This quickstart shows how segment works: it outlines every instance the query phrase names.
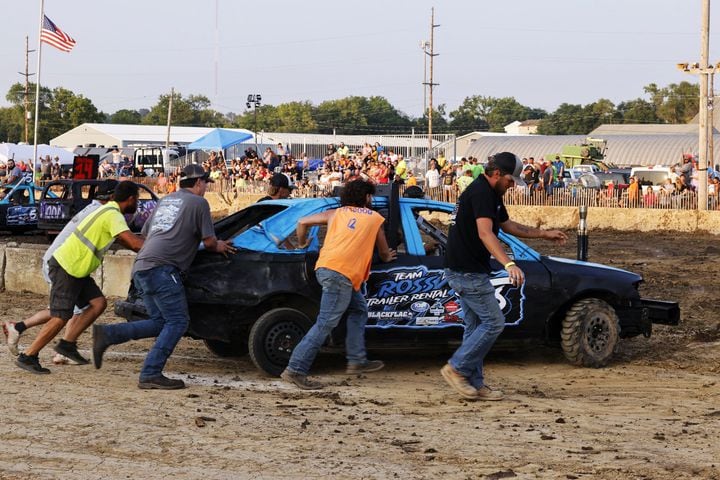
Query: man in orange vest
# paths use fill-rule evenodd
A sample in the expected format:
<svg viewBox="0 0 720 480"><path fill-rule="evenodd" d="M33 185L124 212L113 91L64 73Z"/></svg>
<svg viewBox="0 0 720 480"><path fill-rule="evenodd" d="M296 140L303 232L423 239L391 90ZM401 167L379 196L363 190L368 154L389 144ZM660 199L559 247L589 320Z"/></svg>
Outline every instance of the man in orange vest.
<svg viewBox="0 0 720 480"><path fill-rule="evenodd" d="M389 247L382 228L384 218L370 208L374 187L371 183L358 179L349 182L345 185L340 196L340 208L301 218L297 225L298 248L306 248L309 243L307 237L309 227L315 225L327 225L327 234L316 265L316 276L323 289L319 312L316 322L294 349L287 368L281 374L282 379L302 389L313 390L322 388L323 384L306 378L320 348L346 312L348 312L346 341L347 373L356 374L377 371L384 367L384 362L367 360L365 347L364 332L368 317L367 304L360 288L369 276L373 252L376 245L382 262L392 262L396 257L396 252Z"/></svg>

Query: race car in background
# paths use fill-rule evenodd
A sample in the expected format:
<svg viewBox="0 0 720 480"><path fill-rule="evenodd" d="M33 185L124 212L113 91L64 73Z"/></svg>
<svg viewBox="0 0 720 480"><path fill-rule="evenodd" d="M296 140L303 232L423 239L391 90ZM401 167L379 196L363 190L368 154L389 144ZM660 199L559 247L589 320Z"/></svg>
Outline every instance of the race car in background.
<svg viewBox="0 0 720 480"><path fill-rule="evenodd" d="M34 184L31 176L26 176L23 180L15 184L9 185L0 185L0 231L8 232L14 234L18 234L32 231L38 229L39 209L39 200L42 189Z"/></svg>
<svg viewBox="0 0 720 480"><path fill-rule="evenodd" d="M36 221L37 228L52 236L60 232L67 223L80 211L90 204L95 197L98 188L105 180L89 180L85 179L79 180L62 179L48 182L42 190L39 203L38 219ZM126 214L126 220L132 232L140 232L144 223L149 217L157 204L158 198L156 194L145 185L138 183L139 191L138 208L134 214Z"/></svg>
<svg viewBox="0 0 720 480"><path fill-rule="evenodd" d="M254 204L215 223L217 237L231 241L239 253L227 257L200 250L184 281L191 315L188 336L204 340L209 349L219 355L241 355L248 352L258 369L275 376L285 368L292 350L312 324L318 313L321 289L314 276L314 267L326 229L313 226L310 245L305 249L286 249L288 242L294 242L297 219L340 206L337 198L272 200ZM611 359L619 339L641 335L650 336L653 324L678 325L680 313L678 303L641 299L639 292L641 275L608 266L542 255L516 238L501 232L500 238L510 256L526 274L526 283L519 288L512 285L501 265L495 261L492 279L498 301L506 317L506 327L499 340L534 341L560 345L567 359L575 365L602 367ZM364 291L370 313L366 334L369 349L376 345L404 348L432 345L457 345L462 338L464 315L457 297L443 276L443 259L452 204L421 198L398 198L397 188L389 187L374 197L373 207L386 217L385 228L389 244L399 252L396 260L390 263L374 262ZM132 287L127 299L115 304L116 313L130 320L144 317L147 313L137 292ZM344 322L340 323L326 344L329 349L344 348Z"/></svg>

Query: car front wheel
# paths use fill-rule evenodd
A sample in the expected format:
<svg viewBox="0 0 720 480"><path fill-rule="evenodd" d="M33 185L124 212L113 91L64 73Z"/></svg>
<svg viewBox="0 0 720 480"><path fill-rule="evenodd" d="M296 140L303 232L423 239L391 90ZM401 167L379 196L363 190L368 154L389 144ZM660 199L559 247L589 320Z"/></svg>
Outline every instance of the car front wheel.
<svg viewBox="0 0 720 480"><path fill-rule="evenodd" d="M256 321L251 330L248 343L250 357L257 368L272 376L279 376L287 365L291 354L293 350L307 332L312 324L309 318L301 311L291 308L276 308L265 313Z"/></svg>
<svg viewBox="0 0 720 480"><path fill-rule="evenodd" d="M594 298L586 298L578 301L571 307L562 323L561 342L565 357L573 364L587 367L598 368L606 366L613 354L619 338L619 321L615 310L605 301Z"/></svg>

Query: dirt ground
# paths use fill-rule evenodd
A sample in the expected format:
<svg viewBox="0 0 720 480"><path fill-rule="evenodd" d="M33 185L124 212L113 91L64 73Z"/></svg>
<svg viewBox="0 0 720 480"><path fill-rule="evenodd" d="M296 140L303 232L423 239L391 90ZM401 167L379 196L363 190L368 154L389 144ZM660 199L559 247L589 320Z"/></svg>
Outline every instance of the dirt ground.
<svg viewBox="0 0 720 480"><path fill-rule="evenodd" d="M645 297L680 301L682 312L681 327L657 327L653 336L622 341L615 361L607 368L594 370L568 366L559 351L546 347L492 353L487 364L489 383L507 393L505 401L486 403L464 401L447 389L438 371L450 353L374 353L388 363L385 371L354 378L342 373L343 358L336 355L322 356L314 372L331 385L321 392L302 392L258 373L247 358L227 360L212 356L201 342L183 338L165 372L188 383L189 389L167 392L138 390L137 375L149 342L136 342L109 349L103 368L50 365L51 348L41 352L41 362L51 367L52 375L36 376L17 369L3 347L5 359L0 391L4 413L0 428L0 479L74 479L140 478L147 479L401 478L486 479L515 478L661 479L720 478L720 376L720 323L717 312L720 253L720 238L704 235L594 233L590 237L590 259L642 273L647 280L641 290ZM0 320L18 320L43 307L48 299L35 295L6 292L0 294ZM575 241L563 248L534 243L542 252L574 257ZM90 334L80 338L80 350L89 356ZM104 323L120 320L107 313L99 320Z"/></svg>

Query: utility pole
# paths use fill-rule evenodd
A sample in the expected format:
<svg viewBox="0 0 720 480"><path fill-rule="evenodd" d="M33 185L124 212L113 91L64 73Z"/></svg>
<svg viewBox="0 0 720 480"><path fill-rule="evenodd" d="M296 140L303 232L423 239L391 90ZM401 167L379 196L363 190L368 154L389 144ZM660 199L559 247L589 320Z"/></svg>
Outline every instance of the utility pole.
<svg viewBox="0 0 720 480"><path fill-rule="evenodd" d="M424 47L424 52L430 58L429 75L429 81L424 82L428 89L428 103L429 103L427 112L428 116L428 153L426 157L426 166L433 149L432 132L433 108L433 87L440 84L433 83L433 63L434 57L438 55L434 53L434 29L441 25L434 23L434 6L431 10L431 23L429 49L429 53Z"/></svg>
<svg viewBox="0 0 720 480"><path fill-rule="evenodd" d="M171 126L172 110L174 94L174 87L171 87L171 91L169 100L167 120L167 130L165 147L165 151L162 156L163 160L163 169L166 170L168 166L167 163L169 160L169 152L170 142Z"/></svg>
<svg viewBox="0 0 720 480"><path fill-rule="evenodd" d="M29 73L29 53L36 51L34 50L29 50L29 37L26 35L25 48L25 73L17 72L21 75L25 77L24 102L24 142L29 144L29 121L30 117L29 104L29 77L35 74L33 73Z"/></svg>
<svg viewBox="0 0 720 480"><path fill-rule="evenodd" d="M709 114L707 127L708 133L708 167L714 168L713 161L714 163L714 102L715 98L714 87L714 72L709 75Z"/></svg>
<svg viewBox="0 0 720 480"><path fill-rule="evenodd" d="M678 69L690 73L700 75L699 127L698 196L698 209L703 211L708 209L708 192L707 178L709 145L708 138L708 132L712 125L708 126L709 111L712 101L709 97L709 78L716 70L720 68L720 64L713 66L709 64L710 0L702 0L701 33L701 56L700 63L689 64L685 63L677 64Z"/></svg>

